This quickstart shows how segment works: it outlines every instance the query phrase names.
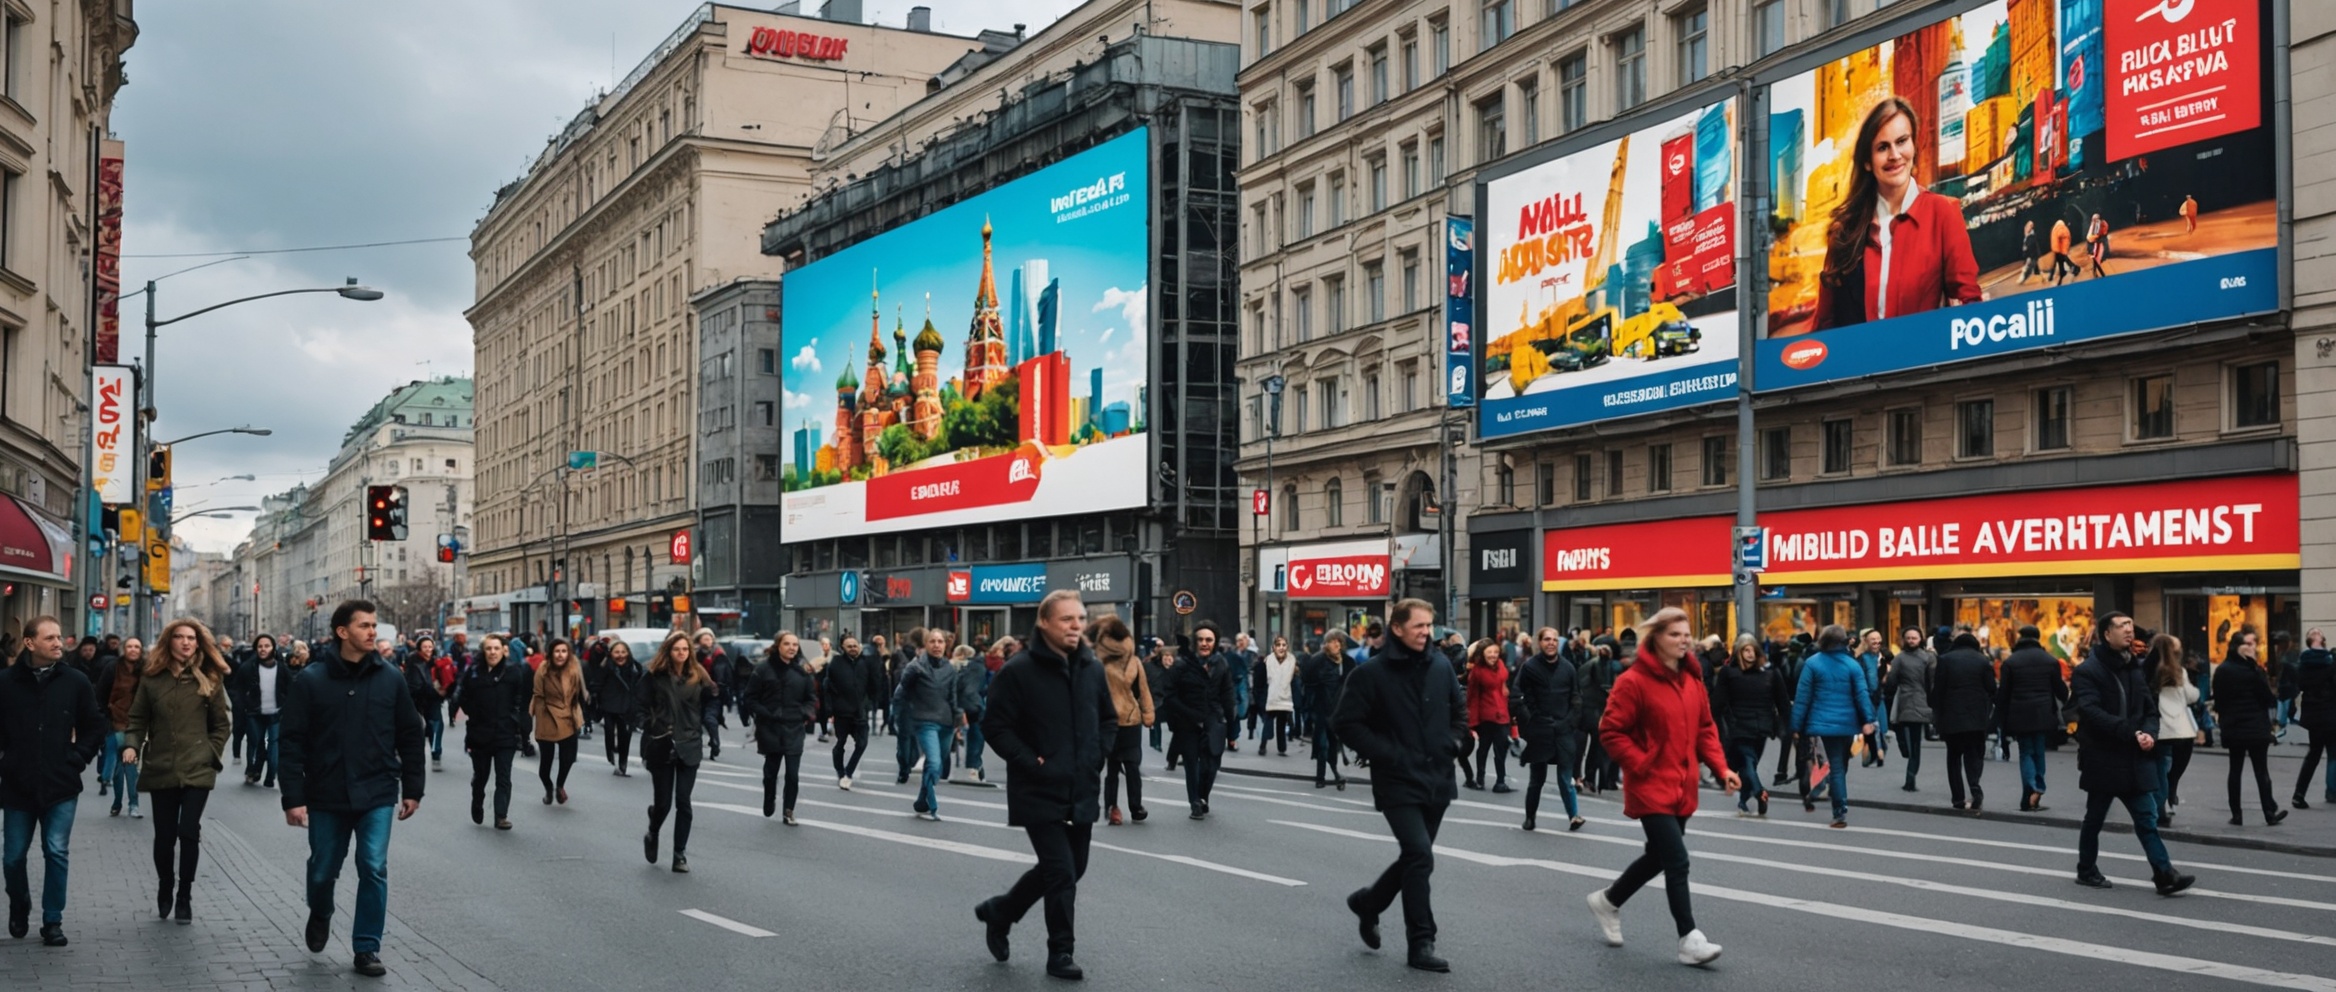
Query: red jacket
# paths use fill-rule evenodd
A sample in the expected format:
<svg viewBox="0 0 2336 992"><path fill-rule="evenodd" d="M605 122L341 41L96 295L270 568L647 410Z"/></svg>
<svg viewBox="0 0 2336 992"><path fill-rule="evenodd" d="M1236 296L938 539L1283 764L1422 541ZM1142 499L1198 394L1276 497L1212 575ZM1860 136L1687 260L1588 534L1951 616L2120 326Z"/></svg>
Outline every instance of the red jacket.
<svg viewBox="0 0 2336 992"><path fill-rule="evenodd" d="M1508 699L1508 668L1502 662L1490 666L1478 665L1469 667L1465 678L1466 700L1468 720L1471 727L1486 724L1507 724L1511 723Z"/></svg>
<svg viewBox="0 0 2336 992"><path fill-rule="evenodd" d="M1654 814L1689 817L1698 810L1698 760L1724 778L1729 769L1714 723L1699 666L1691 652L1674 672L1650 655L1642 645L1636 662L1625 669L1613 684L1599 728L1601 745L1623 771L1624 813L1632 819Z"/></svg>
<svg viewBox="0 0 2336 992"><path fill-rule="evenodd" d="M1893 218L1886 316L1890 318L1934 310L1949 302L1968 303L1981 300L1977 266L1960 204L1947 196L1919 190L1905 213ZM1865 283L1862 311L1866 320L1876 319L1875 303L1882 291L1882 250L1870 231L1865 244L1863 267ZM1834 317L1833 289L1820 281L1816 313L1817 329L1844 325Z"/></svg>

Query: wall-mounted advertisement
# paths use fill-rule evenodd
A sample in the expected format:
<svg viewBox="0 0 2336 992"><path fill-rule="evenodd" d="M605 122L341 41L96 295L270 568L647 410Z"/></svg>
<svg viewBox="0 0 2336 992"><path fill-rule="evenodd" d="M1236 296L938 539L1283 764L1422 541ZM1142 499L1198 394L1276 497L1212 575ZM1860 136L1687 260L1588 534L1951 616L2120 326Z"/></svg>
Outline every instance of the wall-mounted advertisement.
<svg viewBox="0 0 2336 992"><path fill-rule="evenodd" d="M1767 325L1758 350L1755 386L1766 391L2275 310L2278 306L2274 139L2265 101L2268 27L2263 0L1997 0L1933 23L1770 86L1768 166L1773 183Z"/></svg>
<svg viewBox="0 0 2336 992"><path fill-rule="evenodd" d="M783 541L789 543L850 535L1137 507L1147 503L1149 131L1143 128L790 272L783 278Z"/></svg>
<svg viewBox="0 0 2336 992"><path fill-rule="evenodd" d="M1728 100L1652 124L1633 133L1488 182L1478 236L1483 255L1479 434L1492 438L1684 407L1733 397L1737 381L1739 318L1736 271L1736 101Z"/></svg>
<svg viewBox="0 0 2336 992"><path fill-rule="evenodd" d="M1445 389L1447 406L1463 408L1475 405L1476 389L1473 376L1473 300L1474 224L1470 218L1447 218L1446 240L1446 354Z"/></svg>

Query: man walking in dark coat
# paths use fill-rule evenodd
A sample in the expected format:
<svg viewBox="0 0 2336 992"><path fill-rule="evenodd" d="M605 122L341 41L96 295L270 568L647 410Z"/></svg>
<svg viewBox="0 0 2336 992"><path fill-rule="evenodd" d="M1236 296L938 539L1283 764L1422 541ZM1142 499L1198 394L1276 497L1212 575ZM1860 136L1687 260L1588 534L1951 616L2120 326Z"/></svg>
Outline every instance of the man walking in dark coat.
<svg viewBox="0 0 2336 992"><path fill-rule="evenodd" d="M418 809L425 782L426 730L401 673L375 650L376 608L366 600L350 600L338 605L331 616L332 648L302 670L284 706L280 740L281 797L287 823L308 831L307 901L311 910L304 936L311 952L322 952L328 940L337 876L354 843L360 877L351 936L355 971L374 978L386 973L378 957L387 909L387 856L392 820L410 818Z"/></svg>
<svg viewBox="0 0 2336 992"><path fill-rule="evenodd" d="M1994 666L1976 637L1968 631L1956 635L1947 650L1939 655L1930 675L1930 704L1935 725L1947 751L1947 775L1954 808L1978 812L1984 798L1979 783L1984 765L1987 732L1994 722L1997 682ZM1966 783L1970 794L1966 803Z"/></svg>
<svg viewBox="0 0 2336 992"><path fill-rule="evenodd" d="M1212 622L1203 622L1193 635L1194 656L1181 659L1167 674L1168 718L1176 736L1173 745L1183 760L1192 820L1204 819L1209 811L1209 800L1227 742L1227 728L1233 723L1236 705L1233 674L1225 655L1217 651L1219 632Z"/></svg>
<svg viewBox="0 0 2336 992"><path fill-rule="evenodd" d="M1432 606L1418 599L1403 599L1392 608L1384 647L1349 676L1332 718L1337 736L1371 762L1373 798L1399 844L1399 856L1373 884L1348 895L1347 906L1358 917L1361 940L1373 950L1381 946L1377 918L1401 896L1408 944L1407 964L1418 970L1446 972L1450 965L1435 954L1436 929L1430 899L1434 841L1447 806L1457 797L1454 761L1467 746L1470 731L1460 687L1448 660L1428 647L1435 619Z"/></svg>
<svg viewBox="0 0 2336 992"><path fill-rule="evenodd" d="M1073 958L1075 888L1087 865L1093 826L1100 813L1101 778L1108 743L1116 736L1117 718L1102 667L1084 642L1086 612L1075 590L1055 590L1040 603L1036 638L1001 667L992 683L982 726L987 746L1009 765L1006 793L1009 825L1024 828L1038 861L1006 894L978 904L975 915L985 924L988 949L1001 963L1009 957L1009 931L1033 906L1043 901L1048 935L1048 975L1077 981L1084 974Z"/></svg>
<svg viewBox="0 0 2336 992"><path fill-rule="evenodd" d="M2001 667L1996 709L2005 733L2018 747L2023 793L2021 811L2043 811L2047 746L2054 729L2061 726L2061 705L2069 699L2069 687L2062 679L2059 661L2040 645L2040 631L2033 626L2022 626L2011 652Z"/></svg>
<svg viewBox="0 0 2336 992"><path fill-rule="evenodd" d="M2078 727L2080 787L2087 795L2086 815L2080 830L2077 880L2080 885L2107 890L2112 884L2097 868L2099 836L2112 800L2121 802L2133 820L2135 834L2153 870L2153 881L2160 895L2170 896L2192 886L2195 877L2176 872L2157 830L2155 746L2159 725L2158 696L2150 690L2147 673L2132 651L2135 624L2123 612L2109 612L2098 620L2096 641L2088 659L2074 671L2071 682Z"/></svg>
<svg viewBox="0 0 2336 992"><path fill-rule="evenodd" d="M883 662L863 654L858 639L848 635L843 638L840 653L829 660L824 671L824 704L834 731L833 765L841 789L850 791L853 776L867 747L869 735L868 717L871 704L885 698L888 688ZM846 758L847 743L851 748L850 757Z"/></svg>
<svg viewBox="0 0 2336 992"><path fill-rule="evenodd" d="M0 820L4 820L4 854L0 854L0 873L5 875L10 937L21 938L28 934L31 903L27 862L35 826L39 828L44 864L41 937L45 946L62 947L68 943L61 926L67 891L70 837L82 786L80 774L103 747L110 725L87 675L67 662L61 622L45 615L29 621L23 630L24 653L0 675Z"/></svg>

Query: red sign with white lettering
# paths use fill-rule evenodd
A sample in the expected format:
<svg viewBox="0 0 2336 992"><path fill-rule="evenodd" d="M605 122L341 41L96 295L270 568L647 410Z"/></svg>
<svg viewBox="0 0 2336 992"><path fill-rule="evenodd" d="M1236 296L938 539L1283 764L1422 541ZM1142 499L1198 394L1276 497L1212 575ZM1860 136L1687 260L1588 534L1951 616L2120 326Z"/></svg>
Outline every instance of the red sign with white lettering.
<svg viewBox="0 0 2336 992"><path fill-rule="evenodd" d="M2301 567L2298 477L2287 473L2108 487L2051 490L1766 513L1758 521L1768 531L1766 584L1792 582L1911 581L1958 578L2166 571L2288 570ZM1543 589L1552 591L1674 586L1723 586L1731 583L1731 516L1712 516L1545 531Z"/></svg>
<svg viewBox="0 0 2336 992"><path fill-rule="evenodd" d="M1391 560L1384 540L1342 542L1290 550L1286 573L1286 596L1291 599L1384 599L1390 594Z"/></svg>
<svg viewBox="0 0 2336 992"><path fill-rule="evenodd" d="M1253 516L1263 517L1268 515L1270 507L1270 495L1266 489L1260 488L1253 491Z"/></svg>
<svg viewBox="0 0 2336 992"><path fill-rule="evenodd" d="M2108 158L2121 160L2176 146L2249 130L2261 123L2261 45L2258 0L2108 0L2104 14Z"/></svg>
<svg viewBox="0 0 2336 992"><path fill-rule="evenodd" d="M872 521L1029 501L1037 489L1045 455L1037 445L1026 443L1014 452L936 467L896 472L867 480L865 519Z"/></svg>
<svg viewBox="0 0 2336 992"><path fill-rule="evenodd" d="M751 32L744 50L747 55L766 58L786 58L819 61L833 61L842 59L846 53L849 39L769 27L758 27Z"/></svg>

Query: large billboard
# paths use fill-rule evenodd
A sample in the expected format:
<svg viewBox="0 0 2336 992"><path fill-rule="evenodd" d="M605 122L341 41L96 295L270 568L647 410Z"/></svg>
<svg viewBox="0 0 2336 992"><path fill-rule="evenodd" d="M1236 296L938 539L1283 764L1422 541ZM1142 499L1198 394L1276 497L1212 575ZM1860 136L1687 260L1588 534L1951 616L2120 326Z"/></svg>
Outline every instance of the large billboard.
<svg viewBox="0 0 2336 992"><path fill-rule="evenodd" d="M1479 435L1494 438L1700 404L1733 397L1737 380L1739 317L1736 272L1736 102L1728 99L1486 183L1478 239L1483 253Z"/></svg>
<svg viewBox="0 0 2336 992"><path fill-rule="evenodd" d="M1757 352L1756 387L1766 390L1928 366L2277 309L2276 143L2265 101L2268 25L2260 0L1995 0L1775 83L1768 89L1768 167L1773 181L1768 318Z"/></svg>
<svg viewBox="0 0 2336 992"><path fill-rule="evenodd" d="M782 538L784 542L1144 506L1148 499L1147 432L1149 223L1148 130L1140 129L787 273L783 280Z"/></svg>

